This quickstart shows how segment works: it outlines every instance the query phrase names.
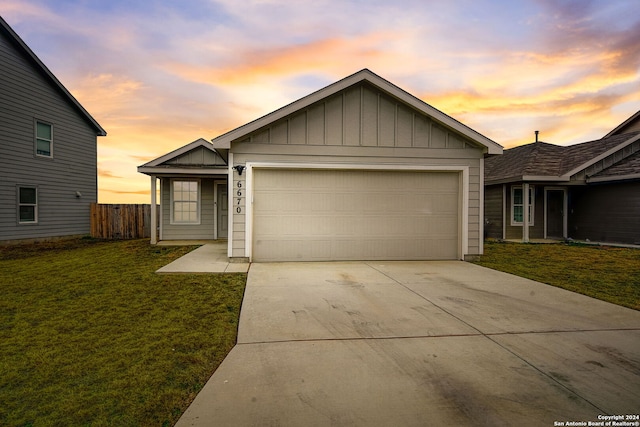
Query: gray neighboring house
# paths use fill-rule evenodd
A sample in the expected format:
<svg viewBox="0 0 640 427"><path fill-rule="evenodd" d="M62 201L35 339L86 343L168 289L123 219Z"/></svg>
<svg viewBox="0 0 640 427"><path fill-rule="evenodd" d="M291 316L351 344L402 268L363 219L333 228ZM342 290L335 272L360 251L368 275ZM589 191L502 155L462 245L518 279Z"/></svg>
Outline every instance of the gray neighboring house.
<svg viewBox="0 0 640 427"><path fill-rule="evenodd" d="M152 236L152 241L184 239L228 239L228 255L233 260L272 261L387 260L464 259L481 254L483 245L483 184L485 155L502 154L501 146L368 70L364 69L286 106L218 137L210 143L201 139L139 167L137 171L151 176L152 205L156 203L156 186L159 179L161 214L158 220L159 236Z"/></svg>
<svg viewBox="0 0 640 427"><path fill-rule="evenodd" d="M502 156L487 159L485 165L485 231L488 238L528 240L533 239L570 239L609 243L640 244L640 141L640 110L599 140L568 146L557 146L540 141L506 150Z"/></svg>
<svg viewBox="0 0 640 427"><path fill-rule="evenodd" d="M19 241L88 234L90 230L90 204L97 201L97 136L105 136L106 132L79 103L0 16L0 242Z"/></svg>

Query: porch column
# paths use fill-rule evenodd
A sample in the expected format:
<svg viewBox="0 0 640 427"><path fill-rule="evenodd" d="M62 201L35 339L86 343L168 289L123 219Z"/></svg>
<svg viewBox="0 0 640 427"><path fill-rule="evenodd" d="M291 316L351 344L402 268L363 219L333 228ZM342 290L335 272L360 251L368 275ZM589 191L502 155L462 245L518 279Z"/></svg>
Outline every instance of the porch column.
<svg viewBox="0 0 640 427"><path fill-rule="evenodd" d="M522 192L523 190L523 242L528 244L529 240L529 214L528 216L529 208L529 183L523 183Z"/></svg>
<svg viewBox="0 0 640 427"><path fill-rule="evenodd" d="M151 237L150 244L157 244L157 218L156 195L156 177L151 175L151 207L150 218L151 222L150 226Z"/></svg>

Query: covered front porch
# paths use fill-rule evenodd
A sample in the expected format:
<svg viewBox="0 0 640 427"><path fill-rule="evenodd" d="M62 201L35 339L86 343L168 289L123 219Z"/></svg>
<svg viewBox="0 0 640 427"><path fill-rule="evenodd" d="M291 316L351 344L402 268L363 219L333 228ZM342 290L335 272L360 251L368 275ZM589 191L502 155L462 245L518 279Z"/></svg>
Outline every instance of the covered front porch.
<svg viewBox="0 0 640 427"><path fill-rule="evenodd" d="M139 167L137 171L150 176L151 206L160 205L159 215L156 215L156 209L151 209L151 243L179 241L227 240L229 225L228 169L227 160L228 150L214 148L211 143L203 139L199 139L177 150Z"/></svg>
<svg viewBox="0 0 640 427"><path fill-rule="evenodd" d="M552 242L563 241L569 237L568 223L569 203L569 186L556 183L538 182L520 182L516 183L507 183L486 189L487 199L486 225L487 230L486 237L498 238L509 241L533 242Z"/></svg>

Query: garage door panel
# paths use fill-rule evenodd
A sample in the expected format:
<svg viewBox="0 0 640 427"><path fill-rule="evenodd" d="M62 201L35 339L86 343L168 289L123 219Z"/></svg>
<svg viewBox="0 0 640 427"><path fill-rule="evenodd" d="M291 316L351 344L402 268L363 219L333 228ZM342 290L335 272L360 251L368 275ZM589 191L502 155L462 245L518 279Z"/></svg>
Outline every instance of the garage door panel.
<svg viewBox="0 0 640 427"><path fill-rule="evenodd" d="M264 170L256 169L254 175L253 259L257 261L311 260L456 259L459 251L459 173L436 172L293 170Z"/></svg>

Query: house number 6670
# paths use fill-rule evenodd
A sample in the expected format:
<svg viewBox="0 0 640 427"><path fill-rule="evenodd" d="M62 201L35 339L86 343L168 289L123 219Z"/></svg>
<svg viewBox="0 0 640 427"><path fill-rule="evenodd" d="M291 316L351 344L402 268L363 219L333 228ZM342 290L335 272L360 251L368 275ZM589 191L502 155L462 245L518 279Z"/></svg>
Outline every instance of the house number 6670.
<svg viewBox="0 0 640 427"><path fill-rule="evenodd" d="M236 193L238 197L241 197L242 195L242 183L243 182L239 181L237 183L237 188L238 188ZM238 198L237 201L236 213L241 214L242 212L242 207L240 206L242 199Z"/></svg>

